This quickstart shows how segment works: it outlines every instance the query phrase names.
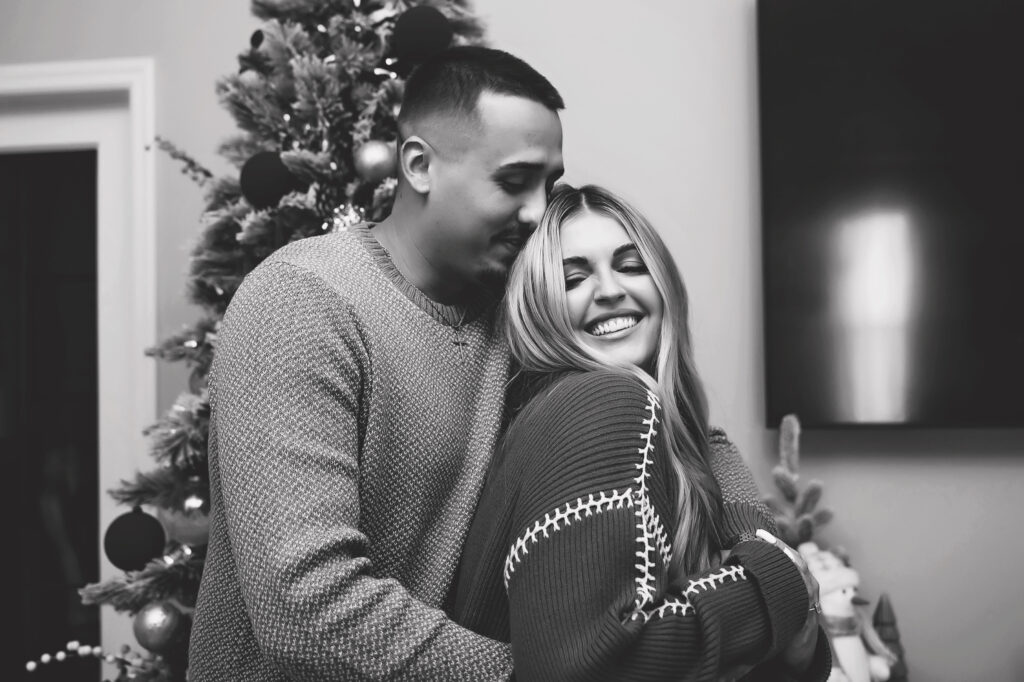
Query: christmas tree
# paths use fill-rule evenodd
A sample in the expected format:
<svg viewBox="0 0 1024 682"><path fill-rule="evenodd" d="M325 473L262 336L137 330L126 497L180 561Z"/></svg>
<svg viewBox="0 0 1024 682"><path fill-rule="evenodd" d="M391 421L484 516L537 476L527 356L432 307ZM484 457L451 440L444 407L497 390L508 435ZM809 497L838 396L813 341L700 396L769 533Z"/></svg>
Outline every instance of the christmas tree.
<svg viewBox="0 0 1024 682"><path fill-rule="evenodd" d="M104 553L124 574L114 579L80 589L85 604L106 604L132 617L136 640L115 654L71 641L66 650L26 664L31 671L48 662L100 656L116 666L118 680L185 680L191 611L195 605L208 536L209 491L206 448L210 410L206 386L221 318L243 278L273 251L291 241L339 229L363 220L379 221L389 213L397 181L396 120L405 78L420 60L452 44L482 44L482 28L463 0L252 0L252 12L263 22L239 57L239 70L218 80L216 93L240 129L217 150L238 172L217 178L188 154L163 138L155 141L206 194L199 236L192 250L187 295L203 312L195 323L144 352L162 361L183 363L189 372L189 388L147 432L155 465L110 493L129 509L105 530Z"/></svg>

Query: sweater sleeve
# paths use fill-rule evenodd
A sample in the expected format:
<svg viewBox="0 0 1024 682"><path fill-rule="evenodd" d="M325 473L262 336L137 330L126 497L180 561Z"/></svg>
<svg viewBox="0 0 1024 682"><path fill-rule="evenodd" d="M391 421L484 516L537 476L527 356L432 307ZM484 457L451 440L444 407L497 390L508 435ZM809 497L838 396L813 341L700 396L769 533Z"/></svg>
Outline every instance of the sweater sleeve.
<svg viewBox="0 0 1024 682"><path fill-rule="evenodd" d="M218 450L216 462L223 513L242 595L262 654L289 679L416 679L474 680L509 679L512 663L507 645L480 636L453 623L442 612L415 599L395 580L375 577L366 536L359 529L360 416L370 360L356 319L339 295L313 274L286 263L267 264L249 276L234 298L217 347L213 377L213 418Z"/></svg>
<svg viewBox="0 0 1024 682"><path fill-rule="evenodd" d="M544 403L527 412L509 435L509 456L523 460L504 575L509 604L510 630L516 674L518 680L674 679L715 680L738 665L753 665L771 656L799 630L807 611L807 597L798 571L779 549L762 541L740 542L725 565L676 583L680 588L669 588L668 565L673 552L671 527L672 471L659 436L660 406L655 396L630 377L598 372L570 378L539 399ZM517 441L530 443L530 453L516 453Z"/></svg>
<svg viewBox="0 0 1024 682"><path fill-rule="evenodd" d="M750 471L736 447L728 438L723 430L716 428L710 434L710 461L712 469L722 491L725 536L724 541L725 548L732 548L737 543L757 539L755 533L757 529L762 528L777 536L777 526L773 516L761 498L756 484ZM764 662L758 665L742 679L751 682L806 682L827 680L831 667L831 656L825 633L819 628L817 645L811 662L807 669L798 673L786 667L779 657Z"/></svg>
<svg viewBox="0 0 1024 682"><path fill-rule="evenodd" d="M738 450L722 429L712 428L709 439L709 462L713 473L721 489L723 506L723 548L729 549L739 542L757 539L755 534L758 529L766 530L774 535L778 534L776 522L771 512L762 500L757 484Z"/></svg>

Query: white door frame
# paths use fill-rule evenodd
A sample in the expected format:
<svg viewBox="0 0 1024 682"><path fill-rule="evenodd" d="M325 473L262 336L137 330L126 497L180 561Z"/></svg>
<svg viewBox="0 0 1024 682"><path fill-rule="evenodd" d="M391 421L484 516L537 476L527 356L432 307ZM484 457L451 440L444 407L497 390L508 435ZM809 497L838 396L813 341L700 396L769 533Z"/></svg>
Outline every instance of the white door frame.
<svg viewBox="0 0 1024 682"><path fill-rule="evenodd" d="M122 480L132 480L136 471L154 467L142 430L156 419L156 363L143 352L156 343L155 243L156 239L154 154L149 149L155 136L154 61L149 58L0 65L0 152L87 149L97 150L97 198L99 441L100 534L101 580L124 574L109 563L102 549L102 535L115 517L129 510L115 504L107 493ZM106 651L117 652L122 644L136 645L129 619L104 606L101 610L101 644Z"/></svg>

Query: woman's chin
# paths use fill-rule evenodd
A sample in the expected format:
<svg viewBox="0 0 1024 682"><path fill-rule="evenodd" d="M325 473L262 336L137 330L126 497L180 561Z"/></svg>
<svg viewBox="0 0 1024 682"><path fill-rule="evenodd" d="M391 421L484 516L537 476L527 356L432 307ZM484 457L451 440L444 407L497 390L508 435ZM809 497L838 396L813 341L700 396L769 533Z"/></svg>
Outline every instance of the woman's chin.
<svg viewBox="0 0 1024 682"><path fill-rule="evenodd" d="M627 344L618 343L607 343L595 342L588 339L584 343L594 351L598 358L612 366L628 367L633 366L643 368L649 361L648 355Z"/></svg>

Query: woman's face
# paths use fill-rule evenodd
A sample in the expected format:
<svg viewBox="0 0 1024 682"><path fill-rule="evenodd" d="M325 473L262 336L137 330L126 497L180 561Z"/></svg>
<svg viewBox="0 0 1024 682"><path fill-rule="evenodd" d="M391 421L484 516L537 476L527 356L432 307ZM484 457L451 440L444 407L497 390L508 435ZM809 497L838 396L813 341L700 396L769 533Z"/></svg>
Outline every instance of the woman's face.
<svg viewBox="0 0 1024 682"><path fill-rule="evenodd" d="M568 310L571 324L579 340L585 345L623 363L629 363L650 371L658 345L663 313L662 298L645 264L621 224L614 218L590 212L583 212L567 221L562 227L560 235Z"/></svg>

